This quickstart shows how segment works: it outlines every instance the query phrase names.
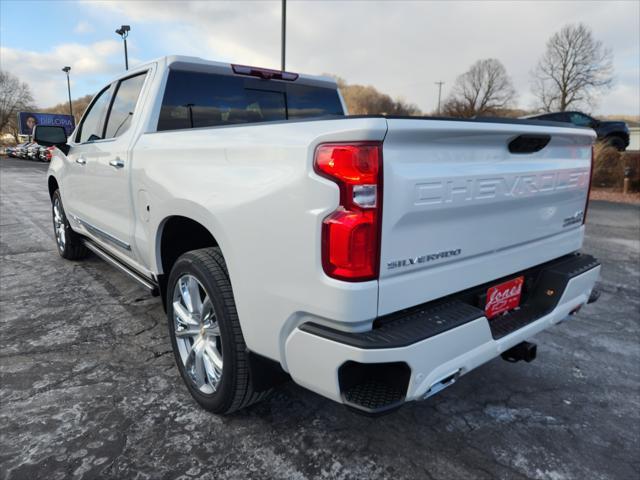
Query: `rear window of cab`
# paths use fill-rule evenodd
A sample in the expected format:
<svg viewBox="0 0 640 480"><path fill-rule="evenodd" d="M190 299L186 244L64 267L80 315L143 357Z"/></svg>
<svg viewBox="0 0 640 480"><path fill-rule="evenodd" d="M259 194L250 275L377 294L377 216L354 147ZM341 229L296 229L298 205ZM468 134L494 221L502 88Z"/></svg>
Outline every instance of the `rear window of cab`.
<svg viewBox="0 0 640 480"><path fill-rule="evenodd" d="M157 130L162 131L182 129L297 119L343 116L344 112L336 89L269 80L251 79L237 76L175 70L171 70L169 76L163 99Z"/></svg>

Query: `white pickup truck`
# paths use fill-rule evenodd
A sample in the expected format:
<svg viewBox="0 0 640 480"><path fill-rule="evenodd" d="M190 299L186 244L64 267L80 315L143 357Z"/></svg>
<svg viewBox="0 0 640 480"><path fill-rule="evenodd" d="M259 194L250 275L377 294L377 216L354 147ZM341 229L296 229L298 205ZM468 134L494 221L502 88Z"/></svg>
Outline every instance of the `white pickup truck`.
<svg viewBox="0 0 640 480"><path fill-rule="evenodd" d="M485 119L471 120L348 116L335 82L330 79L171 55L137 67L116 79L97 94L69 139L55 127L36 127L35 138L42 145L56 146L48 175L56 243L61 257L76 261L92 251L162 297L178 369L195 401L210 411L226 414L255 402L288 377L306 388L367 414L386 413L408 401L427 398L493 357L531 361L535 356L535 345L525 340L576 313L583 305L597 298L598 260L580 252L583 240L595 134L589 129L540 121Z"/></svg>

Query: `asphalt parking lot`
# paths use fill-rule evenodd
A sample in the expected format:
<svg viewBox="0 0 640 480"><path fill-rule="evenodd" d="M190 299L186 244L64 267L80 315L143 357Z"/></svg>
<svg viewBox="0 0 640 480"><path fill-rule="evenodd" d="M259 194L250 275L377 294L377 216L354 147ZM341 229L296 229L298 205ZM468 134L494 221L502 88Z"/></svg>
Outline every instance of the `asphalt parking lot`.
<svg viewBox="0 0 640 480"><path fill-rule="evenodd" d="M408 404L394 414L376 419L360 416L291 383L279 389L269 400L229 417L217 417L199 409L188 394L174 365L163 311L158 299L147 296L134 282L93 256L83 262L68 262L57 256L52 233L44 164L4 158L0 160L0 423L1 427L0 476L7 479L111 478L116 479L336 478L517 479L638 479L640 474L640 207L593 201L590 208L585 250L597 256L603 263L602 295L598 303L585 307L578 316L538 336L538 359L530 364L510 364L497 359L466 376L450 388L425 402Z"/></svg>

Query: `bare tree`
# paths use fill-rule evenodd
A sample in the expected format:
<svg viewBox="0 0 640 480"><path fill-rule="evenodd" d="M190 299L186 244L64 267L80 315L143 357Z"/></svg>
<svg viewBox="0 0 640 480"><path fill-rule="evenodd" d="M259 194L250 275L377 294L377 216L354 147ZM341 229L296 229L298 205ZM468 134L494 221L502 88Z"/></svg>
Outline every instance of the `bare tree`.
<svg viewBox="0 0 640 480"><path fill-rule="evenodd" d="M595 40L590 29L582 23L577 25L567 25L551 37L547 43L546 50L533 73L533 92L539 100L541 108L545 111L566 111L569 107L592 106L598 93L611 87L613 79L612 52L603 46L602 42Z"/></svg>
<svg viewBox="0 0 640 480"><path fill-rule="evenodd" d="M8 72L0 70L0 132L5 132L15 118L20 110L29 109L32 105L33 99L30 88L25 82L21 82L19 78Z"/></svg>
<svg viewBox="0 0 640 480"><path fill-rule="evenodd" d="M89 94L79 98L72 100L72 107L76 124L79 122L84 112L88 106L94 95ZM55 105L52 107L41 109L42 112L47 113L68 114L69 110L69 105L66 101Z"/></svg>
<svg viewBox="0 0 640 480"><path fill-rule="evenodd" d="M471 117L479 115L495 114L502 110L510 107L516 96L511 80L501 62L496 59L482 59L473 64L469 70L457 78L451 94L445 102L443 109L444 115L463 117Z"/></svg>

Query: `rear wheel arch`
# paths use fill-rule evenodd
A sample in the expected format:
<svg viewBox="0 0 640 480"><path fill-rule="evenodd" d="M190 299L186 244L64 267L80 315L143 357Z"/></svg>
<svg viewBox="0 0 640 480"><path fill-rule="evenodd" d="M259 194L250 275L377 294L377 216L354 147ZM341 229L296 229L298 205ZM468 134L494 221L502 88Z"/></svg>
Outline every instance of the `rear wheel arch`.
<svg viewBox="0 0 640 480"><path fill-rule="evenodd" d="M609 134L604 138L604 142L620 150L624 150L626 143L626 137L623 132L614 132Z"/></svg>
<svg viewBox="0 0 640 480"><path fill-rule="evenodd" d="M219 247L219 243L209 229L200 222L189 217L178 215L173 215L165 218L159 225L156 236L156 271L161 272L158 277L162 300L165 307L166 293L166 286L171 269L180 256L187 252L212 247Z"/></svg>

